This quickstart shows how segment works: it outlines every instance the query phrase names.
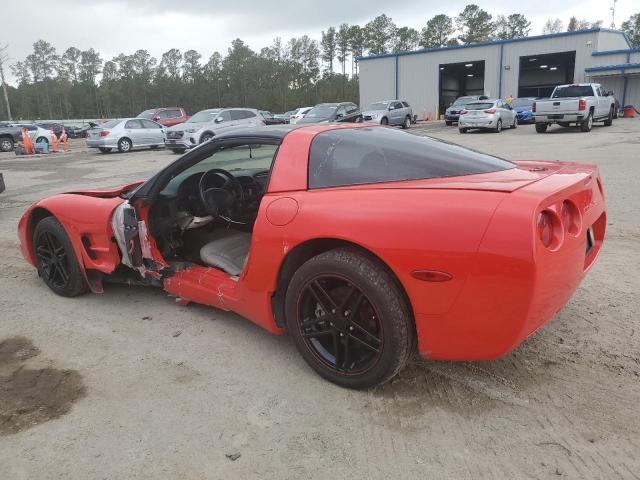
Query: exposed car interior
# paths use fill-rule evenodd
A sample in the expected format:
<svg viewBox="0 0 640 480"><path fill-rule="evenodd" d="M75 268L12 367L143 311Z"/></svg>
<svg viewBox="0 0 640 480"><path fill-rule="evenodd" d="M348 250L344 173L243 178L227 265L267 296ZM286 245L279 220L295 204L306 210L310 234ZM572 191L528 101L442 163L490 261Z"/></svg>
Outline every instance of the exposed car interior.
<svg viewBox="0 0 640 480"><path fill-rule="evenodd" d="M162 190L149 212L149 228L164 259L170 263L189 263L218 268L233 276L238 276L245 266L251 242L251 235L262 197L266 191L270 170L277 151L277 145L243 145L219 150L174 176Z"/></svg>

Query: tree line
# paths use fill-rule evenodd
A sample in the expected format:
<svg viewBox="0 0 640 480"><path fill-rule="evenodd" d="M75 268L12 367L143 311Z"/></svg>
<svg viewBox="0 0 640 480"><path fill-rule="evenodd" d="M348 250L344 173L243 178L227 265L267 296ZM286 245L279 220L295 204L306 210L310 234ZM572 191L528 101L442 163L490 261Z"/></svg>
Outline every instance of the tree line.
<svg viewBox="0 0 640 480"><path fill-rule="evenodd" d="M441 13L428 20L420 31L411 27L396 25L391 18L383 14L362 25L344 24L322 31L318 41L306 35L284 41L277 37L270 46L254 51L239 38L232 41L225 56L216 51L206 60L195 50L182 51L173 47L156 60L145 48L130 54L122 53L106 62L94 48L83 50L72 46L60 53L47 41L39 40L33 44L33 53L10 66L18 84L7 89L14 118L34 119L43 118L104 118L133 116L146 109L158 106L183 106L193 113L201 109L222 106L249 106L279 112L327 101L358 101L358 59L363 56L456 45L463 45L498 39L510 39L529 36L531 24L524 15L517 13L493 16L475 4L469 4L455 18ZM622 27L636 45L640 45L640 14L631 17ZM602 25L571 17L567 30L578 30ZM543 32L551 33L565 30L562 21L557 19L547 21ZM8 117L3 110L0 119Z"/></svg>

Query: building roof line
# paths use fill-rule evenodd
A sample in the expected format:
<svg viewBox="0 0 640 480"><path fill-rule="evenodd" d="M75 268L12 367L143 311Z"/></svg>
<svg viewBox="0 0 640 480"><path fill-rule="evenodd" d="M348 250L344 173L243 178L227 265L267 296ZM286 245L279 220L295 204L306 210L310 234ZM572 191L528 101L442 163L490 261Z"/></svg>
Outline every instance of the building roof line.
<svg viewBox="0 0 640 480"><path fill-rule="evenodd" d="M602 56L619 54L636 53L640 53L640 48L630 48L628 49L609 50L607 51L596 51L592 52L592 56Z"/></svg>
<svg viewBox="0 0 640 480"><path fill-rule="evenodd" d="M475 43L467 45L458 45L434 48L427 48L413 51L397 52L360 57L356 60L361 61L377 59L430 53L435 52L488 46L540 40L559 37L580 35L599 32L607 32L621 34L631 49L631 44L628 37L624 31L616 30L602 27L568 32L555 33L501 40L495 40Z"/></svg>
<svg viewBox="0 0 640 480"><path fill-rule="evenodd" d="M603 66L589 67L585 68L585 72L609 71L610 70L622 70L635 69L640 68L640 63L626 63L622 64Z"/></svg>

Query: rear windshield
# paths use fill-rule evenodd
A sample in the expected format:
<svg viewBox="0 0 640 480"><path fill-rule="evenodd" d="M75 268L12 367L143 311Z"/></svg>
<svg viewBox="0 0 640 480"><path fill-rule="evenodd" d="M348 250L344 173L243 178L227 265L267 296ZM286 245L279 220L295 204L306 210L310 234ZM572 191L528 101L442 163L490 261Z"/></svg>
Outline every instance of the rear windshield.
<svg viewBox="0 0 640 480"><path fill-rule="evenodd" d="M490 103L472 103L465 105L465 109L470 110L480 110L489 109L493 107L494 107L494 103L488 102Z"/></svg>
<svg viewBox="0 0 640 480"><path fill-rule="evenodd" d="M335 111L337 110L337 106L320 105L312 108L307 115L307 117L312 118L324 118L332 116Z"/></svg>
<svg viewBox="0 0 640 480"><path fill-rule="evenodd" d="M461 97L455 100L452 106L455 106L464 105L478 99L475 97L468 96L466 97Z"/></svg>
<svg viewBox="0 0 640 480"><path fill-rule="evenodd" d="M157 110L153 109L151 110L143 111L143 112L139 114L136 118L151 119L156 111Z"/></svg>
<svg viewBox="0 0 640 480"><path fill-rule="evenodd" d="M577 97L589 96L593 96L593 90L591 86L584 86L572 85L574 86L557 87L552 94L552 98Z"/></svg>
<svg viewBox="0 0 640 480"><path fill-rule="evenodd" d="M386 110L389 104L389 102L377 102L369 105L367 109L368 110L374 111L379 110Z"/></svg>
<svg viewBox="0 0 640 480"><path fill-rule="evenodd" d="M121 123L121 120L110 120L99 125L99 127L104 128L110 128L114 127L120 123Z"/></svg>
<svg viewBox="0 0 640 480"><path fill-rule="evenodd" d="M515 164L499 158L484 154L428 137L421 137L404 132L385 128L359 128L327 131L316 136L312 143L309 159L309 188L318 188L399 181L449 177L485 173L515 168Z"/></svg>

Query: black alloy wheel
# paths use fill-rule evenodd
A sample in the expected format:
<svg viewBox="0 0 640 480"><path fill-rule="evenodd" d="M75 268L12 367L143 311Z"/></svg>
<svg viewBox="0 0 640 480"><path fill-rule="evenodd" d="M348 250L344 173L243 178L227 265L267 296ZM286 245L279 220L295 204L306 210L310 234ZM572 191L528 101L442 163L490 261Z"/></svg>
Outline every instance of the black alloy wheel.
<svg viewBox="0 0 640 480"><path fill-rule="evenodd" d="M39 222L36 226L33 237L33 250L37 265L38 273L49 287L56 294L69 297L76 296L86 291L86 283L80 268L70 241L63 228L54 217L47 217Z"/></svg>
<svg viewBox="0 0 640 480"><path fill-rule="evenodd" d="M386 382L401 370L415 351L416 333L410 309L397 283L393 279L386 268L373 258L354 249L342 248L325 252L307 261L295 273L287 289L285 306L287 327L300 353L310 366L322 377L339 385L349 388L368 388Z"/></svg>

